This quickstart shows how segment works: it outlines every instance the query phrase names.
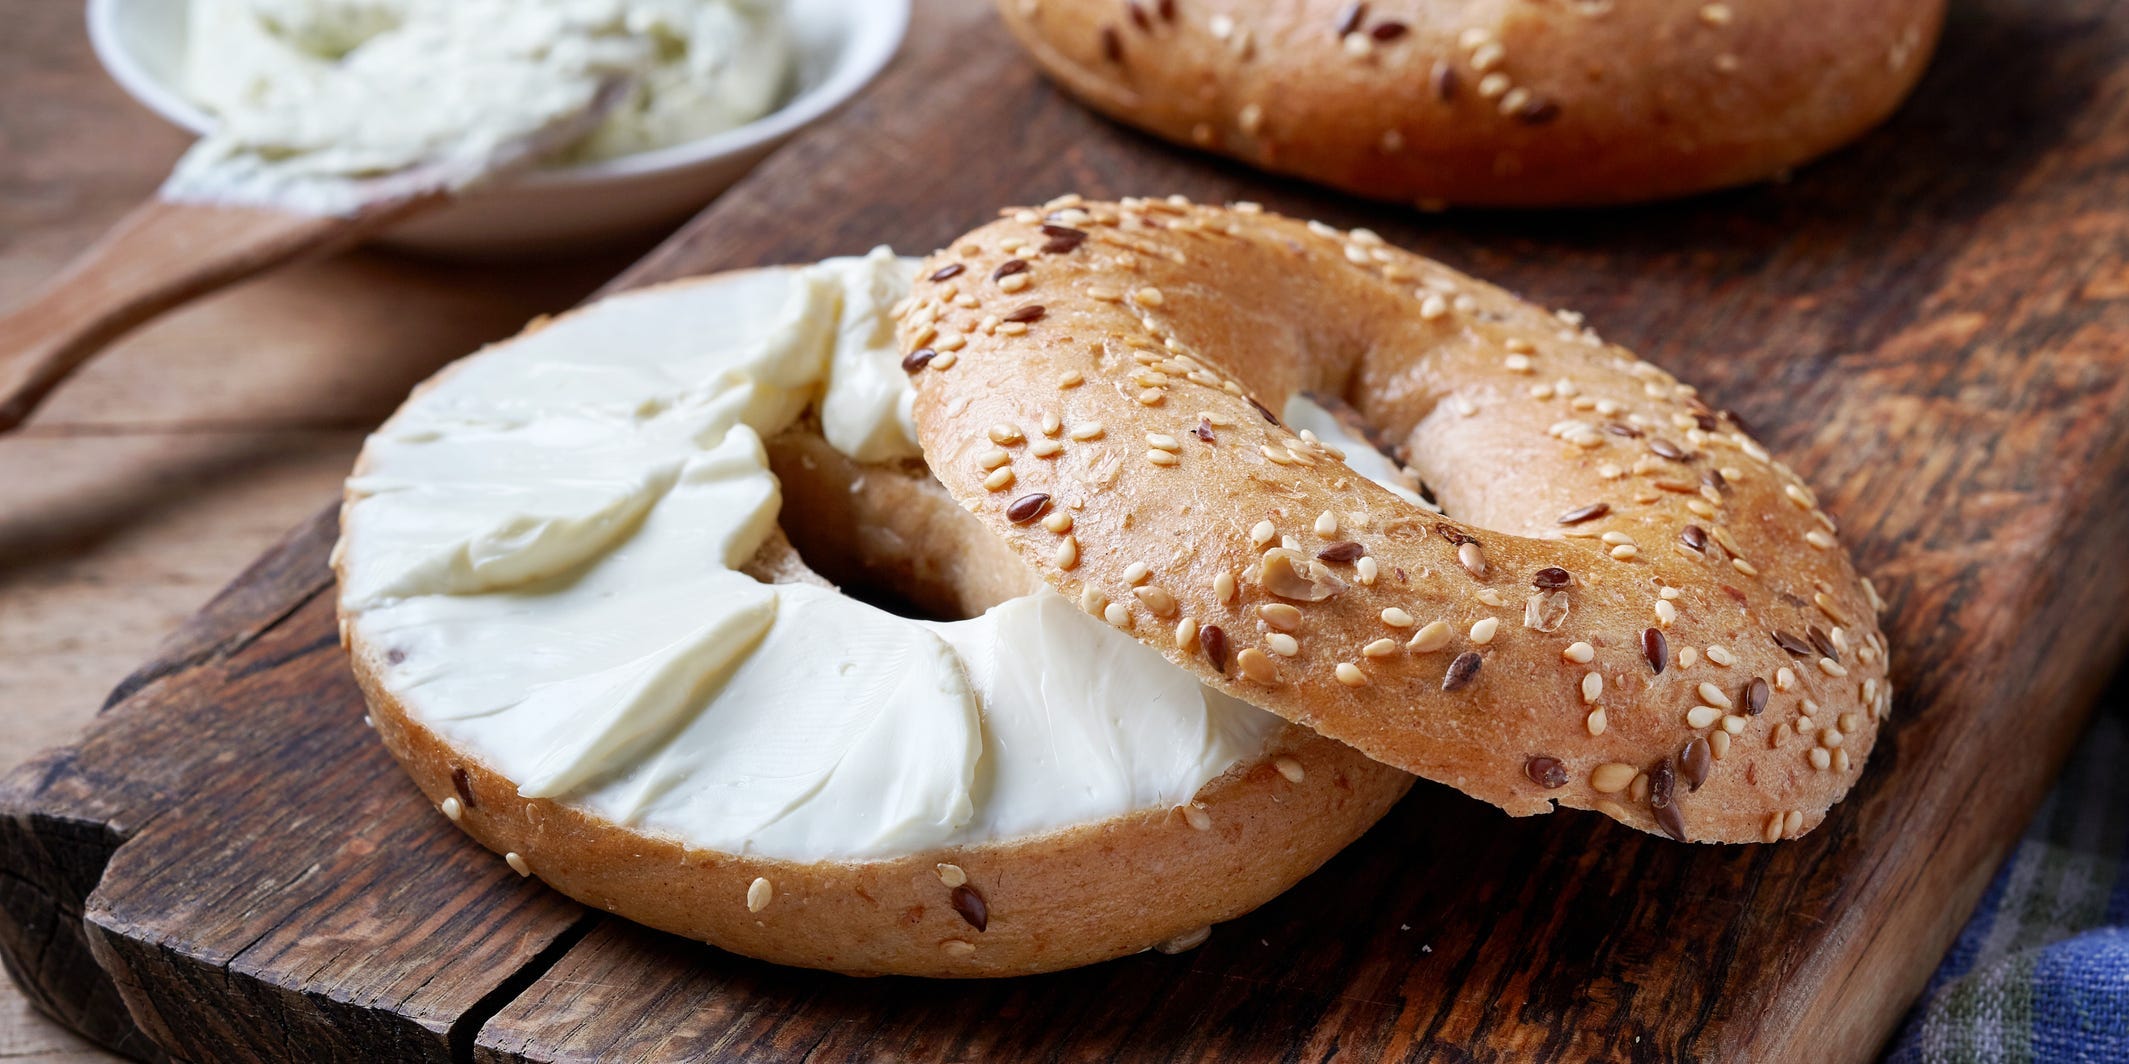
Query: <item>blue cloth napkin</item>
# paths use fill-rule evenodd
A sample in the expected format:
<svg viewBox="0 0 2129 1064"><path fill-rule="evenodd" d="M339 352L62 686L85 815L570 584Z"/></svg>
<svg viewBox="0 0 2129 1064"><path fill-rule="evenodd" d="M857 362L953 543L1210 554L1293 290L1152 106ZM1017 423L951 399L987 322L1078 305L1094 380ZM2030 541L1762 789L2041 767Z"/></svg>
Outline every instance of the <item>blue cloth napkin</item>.
<svg viewBox="0 0 2129 1064"><path fill-rule="evenodd" d="M1976 910L1933 977L1886 1059L1886 1064L1946 1064L1950 1062L2119 1063L2129 1062L2129 699L2119 683L2019 844L1997 873Z"/></svg>

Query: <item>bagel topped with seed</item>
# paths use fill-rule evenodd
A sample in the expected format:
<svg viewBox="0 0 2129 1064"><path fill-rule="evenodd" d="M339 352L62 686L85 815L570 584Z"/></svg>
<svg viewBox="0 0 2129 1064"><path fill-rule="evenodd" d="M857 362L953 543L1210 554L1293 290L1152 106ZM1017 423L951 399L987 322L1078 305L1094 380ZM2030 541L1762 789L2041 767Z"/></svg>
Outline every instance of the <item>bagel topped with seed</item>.
<svg viewBox="0 0 2129 1064"><path fill-rule="evenodd" d="M1877 594L1855 571L1809 486L1690 386L1600 338L1573 313L1549 312L1362 231L1171 199L1094 203L1068 197L1006 216L957 240L925 264L899 324L918 434L936 478L1063 595L1221 689L1392 764L1524 816L1564 806L1596 810L1637 828L1697 842L1775 841L1813 828L1857 779L1891 699ZM1431 491L1440 513L1357 474L1337 449L1273 414L1302 391L1346 402Z"/></svg>
<svg viewBox="0 0 2129 1064"><path fill-rule="evenodd" d="M1918 80L1943 22L1943 0L1746 0L1615 3L1610 0L1421 4L1405 0L998 0L1007 25L1053 80L1098 111L1155 134L1364 195L1407 202L1515 206L1585 205L1650 200L1768 179L1853 139L1888 116Z"/></svg>
<svg viewBox="0 0 2129 1064"><path fill-rule="evenodd" d="M851 973L975 977L1051 971L1153 948L1180 949L1278 894L1355 839L1407 790L1410 776L1217 692L1038 586L1024 565L930 479L906 430L908 382L898 368L889 310L908 290L913 264L882 250L861 259L723 274L610 296L473 355L439 374L369 439L347 488L336 567L342 634L378 734L441 814L508 863L595 908L759 959Z"/></svg>

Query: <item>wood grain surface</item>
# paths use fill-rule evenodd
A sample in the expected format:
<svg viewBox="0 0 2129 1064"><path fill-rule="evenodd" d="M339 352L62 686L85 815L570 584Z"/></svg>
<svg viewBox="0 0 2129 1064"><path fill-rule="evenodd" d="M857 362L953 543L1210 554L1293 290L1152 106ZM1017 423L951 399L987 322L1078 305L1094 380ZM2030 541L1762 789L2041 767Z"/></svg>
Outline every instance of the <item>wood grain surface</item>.
<svg viewBox="0 0 2129 1064"><path fill-rule="evenodd" d="M1777 846L1683 847L1576 814L1516 821L1425 784L1374 832L1293 891L1182 956L1145 955L1076 972L992 983L851 980L749 963L584 910L510 874L430 810L368 735L331 626L325 514L261 562L138 676L84 741L28 764L0 782L0 953L54 1014L131 1055L193 1059L1041 1059L1858 1060L1870 1058L1941 954L2054 772L2129 633L2129 572L2113 560L2129 519L2129 11L2103 0L1982 0L1956 6L1941 55L1913 103L1883 131L1787 183L1653 208L1567 215L1421 214L1344 201L1169 149L1088 116L1043 86L978 6L925 3L905 54L862 103L782 152L617 285L730 266L801 260L888 242L907 252L936 247L1003 205L1069 192L1243 198L1383 235L1560 306L1704 388L1810 479L1886 598L1900 697L1888 732L1857 790L1814 835Z"/></svg>

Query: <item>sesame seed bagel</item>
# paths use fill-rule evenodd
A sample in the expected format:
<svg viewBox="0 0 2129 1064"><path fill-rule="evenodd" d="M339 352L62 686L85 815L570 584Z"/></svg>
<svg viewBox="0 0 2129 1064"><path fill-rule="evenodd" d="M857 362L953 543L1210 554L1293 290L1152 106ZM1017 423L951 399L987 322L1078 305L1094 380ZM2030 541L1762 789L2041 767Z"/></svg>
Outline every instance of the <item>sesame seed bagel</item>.
<svg viewBox="0 0 2129 1064"><path fill-rule="evenodd" d="M1766 179L1853 139L1888 115L1918 80L1942 23L1943 0L1805 0L1798 2L1527 3L1431 4L1329 0L998 0L1007 25L1045 71L1070 93L1111 117L1169 139L1358 193L1405 202L1524 206L1616 203L1667 197Z"/></svg>
<svg viewBox="0 0 2129 1064"><path fill-rule="evenodd" d="M1875 592L1856 574L1810 488L1688 385L1596 336L1574 314L1553 313L1361 231L1164 199L1091 204L1069 197L974 230L928 261L900 323L920 439L937 478L1062 593L1218 687L1389 763L1524 816L1565 804L1693 842L1772 841L1810 830L1857 779L1891 699ZM1446 514L1412 504L1353 472L1334 450L1272 418L1296 391L1340 397L1420 476Z"/></svg>
<svg viewBox="0 0 2129 1064"><path fill-rule="evenodd" d="M697 845L685 837L608 817L575 792L527 797L523 783L427 717L394 670L415 664L343 599L341 630L379 737L441 813L523 875L533 876L589 906L761 960L848 973L964 977L1029 974L1091 963L1144 950L1193 946L1207 927L1262 906L1372 826L1409 787L1411 777L1300 727L1274 722L1260 745L1182 802L1043 830L863 859L804 860ZM839 579L940 616L969 616L1039 587L1026 565L933 481L921 460L856 462L829 446L810 412L765 442L766 460L781 486L777 525L739 570L764 585L832 587L799 553L816 551ZM359 585L355 483L375 471L374 438L351 481L334 569L344 588ZM417 391L410 408L451 378L541 332L600 311L595 307L550 322L455 365ZM739 276L722 274L616 299L660 299ZM688 778L675 784L722 803L733 780ZM823 642L817 668L827 672L854 667L829 638ZM525 663L549 650L528 644Z"/></svg>

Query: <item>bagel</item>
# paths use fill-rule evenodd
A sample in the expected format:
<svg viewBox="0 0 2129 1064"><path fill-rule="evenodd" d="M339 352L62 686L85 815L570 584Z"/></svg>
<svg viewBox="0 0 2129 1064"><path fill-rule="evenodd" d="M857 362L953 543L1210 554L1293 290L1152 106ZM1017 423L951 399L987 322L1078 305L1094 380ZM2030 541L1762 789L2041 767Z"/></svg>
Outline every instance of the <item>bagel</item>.
<svg viewBox="0 0 2129 1064"><path fill-rule="evenodd" d="M908 290L910 263L881 251L865 259L722 275L609 298L463 360L423 386L367 443L348 486L335 558L342 637L380 738L442 814L510 864L590 906L755 958L850 973L961 977L1036 973L1201 940L1203 929L1263 904L1357 837L1407 790L1411 777L1217 692L1065 604L930 478L906 429L908 395L886 310ZM844 595L806 564L801 548L901 611L940 620L910 619Z"/></svg>
<svg viewBox="0 0 2129 1064"><path fill-rule="evenodd" d="M1855 138L1888 116L1918 80L1943 22L1944 0L1811 0L1777 5L1733 0L1614 4L1608 0L1545 4L1507 0L1478 4L1356 3L1343 0L998 0L1006 25L1056 83L1100 112L1157 135L1367 196L1406 202L1507 206L1590 205L1657 199L1768 179Z"/></svg>
<svg viewBox="0 0 2129 1064"><path fill-rule="evenodd" d="M1690 386L1557 314L1359 231L1171 199L1089 203L1070 196L975 229L929 260L898 327L916 390L913 415L935 477L1058 590L1216 687L1394 765L1524 816L1569 805L1692 842L1775 841L1813 828L1859 775L1891 698L1876 593L1854 570L1810 488ZM1346 401L1417 471L1446 517L1355 475L1332 447L1282 424L1271 412L1302 390ZM1042 498L1055 520L1020 522L1030 498Z"/></svg>

